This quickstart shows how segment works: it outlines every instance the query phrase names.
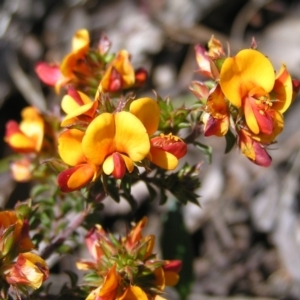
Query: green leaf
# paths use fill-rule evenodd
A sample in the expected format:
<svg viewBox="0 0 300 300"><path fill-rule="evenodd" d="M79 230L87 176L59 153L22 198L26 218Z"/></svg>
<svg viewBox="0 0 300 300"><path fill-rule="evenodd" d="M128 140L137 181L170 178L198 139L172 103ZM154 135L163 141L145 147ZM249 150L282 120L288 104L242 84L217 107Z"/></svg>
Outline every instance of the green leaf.
<svg viewBox="0 0 300 300"><path fill-rule="evenodd" d="M199 149L201 153L205 156L208 162L211 163L212 161L212 147L201 143L196 141L194 141L194 145L195 145L197 149Z"/></svg>
<svg viewBox="0 0 300 300"><path fill-rule="evenodd" d="M236 142L236 137L232 132L231 130L228 130L227 134L225 135L226 143L225 153L227 153L231 151Z"/></svg>
<svg viewBox="0 0 300 300"><path fill-rule="evenodd" d="M180 295L180 299L185 300L188 296L194 279L193 266L194 254L192 241L191 237L187 231L183 219L179 203L173 209L169 211L163 223L163 229L161 237L161 243L163 258L167 260L178 259L182 261L182 268L180 274L180 279L178 283L175 288Z"/></svg>

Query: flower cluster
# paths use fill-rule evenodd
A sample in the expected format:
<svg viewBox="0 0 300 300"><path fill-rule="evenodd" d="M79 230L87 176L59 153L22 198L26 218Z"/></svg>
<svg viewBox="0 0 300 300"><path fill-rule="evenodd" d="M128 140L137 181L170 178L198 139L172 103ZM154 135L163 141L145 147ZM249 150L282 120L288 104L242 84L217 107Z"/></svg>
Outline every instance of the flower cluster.
<svg viewBox="0 0 300 300"><path fill-rule="evenodd" d="M82 260L77 263L77 267L82 270L89 271L85 278L92 288L92 290L85 300L98 300L102 299L113 300L130 300L134 299L149 300L164 300L162 296L165 286L173 286L178 282L179 278L178 274L181 268L181 261L177 260L169 261L159 260L153 252L155 237L151 235L143 237L141 232L148 219L144 218L134 226L127 236L119 239L111 234L107 234L101 226L97 225L89 231L86 237L86 244L90 253L95 261L88 261Z"/></svg>
<svg viewBox="0 0 300 300"><path fill-rule="evenodd" d="M102 174L111 175L117 179L123 178L126 173L133 173L136 164L140 166L149 166L149 161L163 168L169 170L175 169L178 163L178 159L184 156L187 150L186 145L180 138L171 134L154 136L159 126L160 110L158 104L154 99L146 97L120 103L114 108L111 102L110 107L112 111L105 111L107 104L107 98L103 101L96 99L92 101L84 94L70 87L67 94L62 101L62 107L67 115L62 121L61 126L68 126L67 130L63 131L58 138L58 149L61 159L71 167L59 173L58 183L62 191L69 192L81 188L97 178Z"/></svg>
<svg viewBox="0 0 300 300"><path fill-rule="evenodd" d="M130 56L127 50L122 50L115 55L109 53L111 44L107 37L103 35L100 40L96 49L90 47L90 37L87 29L80 29L74 35L72 41L72 51L64 57L61 63L54 63L50 64L46 62L39 62L35 68L37 74L44 83L55 88L56 92L60 91L61 87L71 85L77 89L86 93L90 96L94 97L96 91L101 92L107 92L116 93L131 88L138 87L144 84L147 79L147 73L142 67L135 70L130 62Z"/></svg>
<svg viewBox="0 0 300 300"><path fill-rule="evenodd" d="M270 166L271 159L265 147L274 143L277 136L282 132L284 125L283 113L289 108L297 92L297 81L293 81L284 64L279 71L275 72L271 62L266 56L257 50L255 40L250 48L241 50L234 56L226 57L221 43L213 37L208 44L208 52L200 45L195 46L196 57L199 68L198 73L210 77L211 82L192 82L191 89L203 105L202 121L204 125L204 135L209 136L213 135L224 136L234 132L239 147L242 153L253 162L262 166Z"/></svg>
<svg viewBox="0 0 300 300"><path fill-rule="evenodd" d="M49 271L45 261L38 255L33 252L34 246L29 236L29 227L27 219L23 219L17 208L16 211L1 211L0 214L0 295L5 296L9 286L15 287L23 290L27 288L31 288L35 289L39 288L44 281L48 278Z"/></svg>

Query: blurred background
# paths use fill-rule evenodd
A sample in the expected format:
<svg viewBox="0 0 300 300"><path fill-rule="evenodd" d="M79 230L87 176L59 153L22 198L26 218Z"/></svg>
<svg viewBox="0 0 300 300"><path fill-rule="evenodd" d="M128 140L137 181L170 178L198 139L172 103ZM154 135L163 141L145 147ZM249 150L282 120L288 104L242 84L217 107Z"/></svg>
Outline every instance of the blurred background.
<svg viewBox="0 0 300 300"><path fill-rule="evenodd" d="M71 38L77 29L86 28L90 31L92 42L95 46L101 34L105 33L112 42L112 53L125 48L132 54L132 62L135 67L144 66L150 75L142 95L153 95L152 89L164 97L169 95L174 103L189 105L197 100L187 89L191 81L197 78L195 72L197 68L194 53L194 46L197 42L205 46L212 35L229 46L232 54L245 47L249 47L253 36L257 40L258 49L268 55L277 70L284 62L293 77L300 79L300 1L292 0L110 0L1 0L0 8L0 135L4 136L5 124L9 119L20 120L20 112L25 106L34 105L40 108L49 107L59 98L50 89L40 83L34 72L34 66L38 61L59 62L70 49ZM202 162L200 177L203 185L199 190L201 208L191 204L179 208L172 196L164 207L147 200L147 195L138 186L134 190L140 197L138 211L133 215L127 202L117 204L109 199L105 200L105 208L101 217L101 224L113 231L123 231L128 222L148 214L149 222L146 231L155 232L160 243L157 252L166 258L183 258L185 265L178 291L170 289L168 299L239 299L276 299L295 300L300 299L300 200L299 196L300 162L299 150L300 144L300 107L298 98L285 116L285 129L269 152L273 158L273 165L266 169L253 165L235 149L229 154L224 154L225 140L217 138L202 138L200 141L213 147L212 164L192 150L187 158L192 163ZM0 178L0 207L13 207L16 201L29 198L30 184L13 182L8 173L1 173ZM72 267L74 260L71 256L67 256L53 267L59 279L61 270ZM11 153L1 138L0 157L4 157Z"/></svg>

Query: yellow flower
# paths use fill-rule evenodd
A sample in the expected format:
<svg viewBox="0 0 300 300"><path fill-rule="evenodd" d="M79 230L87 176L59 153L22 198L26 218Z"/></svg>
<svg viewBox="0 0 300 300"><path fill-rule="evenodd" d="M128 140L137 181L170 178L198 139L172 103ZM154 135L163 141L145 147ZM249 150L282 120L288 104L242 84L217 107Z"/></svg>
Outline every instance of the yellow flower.
<svg viewBox="0 0 300 300"><path fill-rule="evenodd" d="M24 285L35 289L39 288L42 284L49 276L49 270L45 261L39 256L33 253L28 252L20 254L10 270L6 275L6 281L10 284Z"/></svg>
<svg viewBox="0 0 300 300"><path fill-rule="evenodd" d="M62 62L60 68L63 75L68 78L73 76L74 72L78 66L80 62L80 61L88 51L89 50L89 46L90 40L88 31L85 29L79 29L74 35L72 41L72 49L71 53L66 56Z"/></svg>
<svg viewBox="0 0 300 300"><path fill-rule="evenodd" d="M58 184L60 188L63 192L69 192L80 189L86 185L90 182L95 180L99 175L99 167L87 161L82 150L81 144L84 134L85 133L77 129L68 129L61 134L58 139L58 151L60 156L65 163L72 167L60 173L57 179Z"/></svg>
<svg viewBox="0 0 300 300"><path fill-rule="evenodd" d="M126 169L130 172L132 172L134 168L134 163L143 160L149 152L150 148L150 144L148 135L146 129L141 121L135 116L129 112L122 111L114 114L108 113L104 113L95 118L89 125L82 140L82 150L84 155L89 162L99 166L102 165L104 173L108 175L113 174L114 177L121 178L124 176Z"/></svg>
<svg viewBox="0 0 300 300"><path fill-rule="evenodd" d="M89 123L94 118L96 111L98 107L98 101L93 101L85 94L79 91L77 91L72 87L68 87L68 94L63 97L61 104L62 110L68 115L62 120L61 126L66 126L73 125L78 123L83 122Z"/></svg>
<svg viewBox="0 0 300 300"><path fill-rule="evenodd" d="M44 134L44 121L42 117L35 107L27 107L22 110L22 120L19 125L16 121L9 121L6 125L6 129L5 140L13 150L17 152L24 153L38 152L42 149Z"/></svg>
<svg viewBox="0 0 300 300"><path fill-rule="evenodd" d="M283 66L276 78L272 64L266 56L256 50L250 49L241 50L241 51L234 57L230 57L225 60L222 66L220 74L220 86L227 99L234 105L239 108L241 107L245 116L246 123L250 130L255 134L263 133L270 136L274 130L274 124L277 120L275 116L278 111L281 115L291 105L293 90L291 77Z"/></svg>
<svg viewBox="0 0 300 300"><path fill-rule="evenodd" d="M187 147L185 143L178 137L171 134L167 135L161 134L158 136L151 138L150 143L151 144L150 151L147 157L151 162L160 167L168 170L172 170L176 168L178 164L178 160L185 155L187 151ZM149 136L152 136L157 130L159 125L160 115L160 109L157 102L150 98L147 97L138 99L132 102L130 106L130 112L138 117L142 122L146 128Z"/></svg>

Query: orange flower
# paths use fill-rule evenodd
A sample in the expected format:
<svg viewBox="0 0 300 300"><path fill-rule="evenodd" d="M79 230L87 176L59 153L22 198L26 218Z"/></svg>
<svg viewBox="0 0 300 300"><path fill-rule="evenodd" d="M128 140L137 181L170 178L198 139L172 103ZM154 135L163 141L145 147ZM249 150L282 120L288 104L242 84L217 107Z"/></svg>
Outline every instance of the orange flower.
<svg viewBox="0 0 300 300"><path fill-rule="evenodd" d="M251 137L251 134L245 130L240 130L238 134L239 140L238 139L239 147L240 149L243 155L244 155L250 160L256 164L262 166L266 167L270 166L272 160L271 158L264 147Z"/></svg>
<svg viewBox="0 0 300 300"><path fill-rule="evenodd" d="M6 125L6 129L5 140L14 151L22 153L29 153L33 152L38 153L41 149L43 144L44 132L44 121L42 117L39 113L36 108L32 107L28 107L23 109L21 114L23 118L19 125L16 121L9 121Z"/></svg>
<svg viewBox="0 0 300 300"><path fill-rule="evenodd" d="M63 60L60 66L57 64L48 64L44 62L40 62L35 66L35 70L39 78L47 85L54 86L56 91L59 92L60 87L64 86L74 78L76 72L78 71L82 73L86 67L83 58L87 53L89 49L89 45L90 41L88 31L85 29L81 29L76 32L73 37L72 42L72 50Z"/></svg>
<svg viewBox="0 0 300 300"><path fill-rule="evenodd" d="M94 290L87 296L86 300L115 300L119 298L116 298L118 290L119 285L119 281L120 279L118 274L116 270L116 264L114 264L112 268L108 271L103 283L101 286Z"/></svg>
<svg viewBox="0 0 300 300"><path fill-rule="evenodd" d="M204 113L203 121L205 126L204 127L204 135L207 136L215 135L218 136L224 136L227 132L229 128L229 117L228 106L225 99L224 95L219 85L217 85L212 91L207 100L206 105L206 113Z"/></svg>
<svg viewBox="0 0 300 300"><path fill-rule="evenodd" d="M291 78L283 65L276 77L273 67L268 58L258 51L251 49L246 49L241 51L234 57L230 57L225 60L222 66L220 76L220 86L227 99L235 106L243 109L247 125L254 134L262 133L267 135L271 135L274 129L275 116L276 112L283 113L291 105L293 90Z"/></svg>
<svg viewBox="0 0 300 300"><path fill-rule="evenodd" d="M125 50L121 50L110 64L105 73L99 85L97 93L95 99L98 99L100 92L118 92L122 90L133 86L135 82L135 72L133 67L130 61L130 57L129 53Z"/></svg>
<svg viewBox="0 0 300 300"><path fill-rule="evenodd" d="M16 261L6 275L6 281L10 284L24 285L35 289L39 288L42 284L49 276L49 270L45 261L39 256L33 253L27 252L25 253L19 254Z"/></svg>
<svg viewBox="0 0 300 300"><path fill-rule="evenodd" d="M10 253L12 257L21 252L33 250L34 246L29 236L29 229L28 222L23 220L19 219L14 211L0 211L0 259L1 259Z"/></svg>

